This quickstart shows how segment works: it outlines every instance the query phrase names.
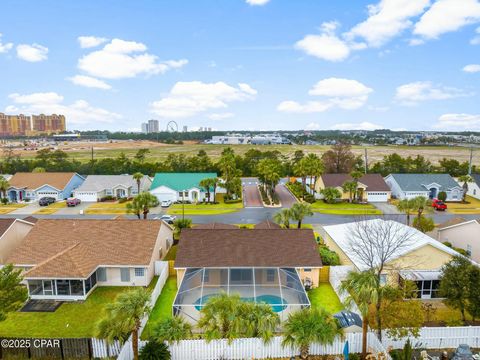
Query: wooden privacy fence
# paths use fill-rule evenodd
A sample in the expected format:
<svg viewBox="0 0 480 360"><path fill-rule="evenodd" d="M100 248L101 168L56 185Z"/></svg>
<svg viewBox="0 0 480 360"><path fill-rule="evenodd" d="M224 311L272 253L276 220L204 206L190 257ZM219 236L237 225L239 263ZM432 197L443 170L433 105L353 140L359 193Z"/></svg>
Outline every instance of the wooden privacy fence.
<svg viewBox="0 0 480 360"><path fill-rule="evenodd" d="M6 359L10 358L21 359L42 359L46 358L53 359L84 359L103 358L111 356L117 356L120 352L121 346L118 341L112 344L108 345L103 340L92 338L66 338L56 339L24 338L0 338L1 345L0 348L0 359Z"/></svg>
<svg viewBox="0 0 480 360"><path fill-rule="evenodd" d="M322 283L329 283L329 280L330 266L322 266L324 267L320 268L319 277L319 282Z"/></svg>

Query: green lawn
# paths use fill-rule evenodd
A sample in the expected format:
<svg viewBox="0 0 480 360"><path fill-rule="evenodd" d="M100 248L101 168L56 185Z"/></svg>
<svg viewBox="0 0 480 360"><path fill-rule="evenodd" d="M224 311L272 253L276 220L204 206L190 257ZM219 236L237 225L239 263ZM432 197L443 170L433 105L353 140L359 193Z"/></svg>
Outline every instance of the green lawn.
<svg viewBox="0 0 480 360"><path fill-rule="evenodd" d="M177 280L176 276L170 276L167 280L157 301L149 317L149 319L141 336L143 340L144 339L148 339L153 328L156 323L161 320L172 317L172 306L177 290Z"/></svg>
<svg viewBox="0 0 480 360"><path fill-rule="evenodd" d="M312 307L315 308L321 307L330 313L334 314L344 309L342 304L339 299L331 285L328 283L320 283L318 287L314 289L308 291L308 296Z"/></svg>
<svg viewBox="0 0 480 360"><path fill-rule="evenodd" d="M178 247L177 245L173 245L169 250L164 259L165 261L174 260L176 259L176 256Z"/></svg>
<svg viewBox="0 0 480 360"><path fill-rule="evenodd" d="M182 215L184 210L186 215L214 215L230 213L235 212L243 208L243 202L241 201L233 203L223 203L223 194L217 194L216 197L218 203L216 204L201 203L197 204L174 204L168 209L168 214L178 215Z"/></svg>
<svg viewBox="0 0 480 360"><path fill-rule="evenodd" d="M5 321L0 322L0 336L10 337L63 338L69 338L92 337L95 335L95 328L96 324L101 318L104 312L105 305L114 301L117 295L125 291L132 289L128 287L97 287L85 302L64 302L54 313L28 312L20 312L10 313Z"/></svg>
<svg viewBox="0 0 480 360"><path fill-rule="evenodd" d="M358 204L354 203L342 202L332 204L328 204L322 201L318 201L312 204L312 211L327 214L350 215L379 215L383 213L374 206L370 204Z"/></svg>

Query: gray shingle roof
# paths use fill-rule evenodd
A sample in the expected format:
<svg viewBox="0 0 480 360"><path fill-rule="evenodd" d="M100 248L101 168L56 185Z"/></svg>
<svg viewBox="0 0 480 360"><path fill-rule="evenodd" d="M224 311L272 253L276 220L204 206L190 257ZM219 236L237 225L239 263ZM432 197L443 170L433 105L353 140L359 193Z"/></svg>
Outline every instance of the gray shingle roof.
<svg viewBox="0 0 480 360"><path fill-rule="evenodd" d="M472 174L471 176L476 184L480 186L480 174Z"/></svg>
<svg viewBox="0 0 480 360"><path fill-rule="evenodd" d="M448 174L390 174L395 180L403 191L428 191L427 186L434 183L440 185L439 191L446 191L459 186L459 184Z"/></svg>
<svg viewBox="0 0 480 360"><path fill-rule="evenodd" d="M80 192L87 191L96 192L101 191L105 189L111 189L116 186L121 185L128 188L129 187L137 188L137 184L136 180L134 180L132 175L89 175L80 187L75 191ZM146 181L150 181L148 176L144 176L144 177L141 181L141 188L143 188ZM146 187L148 190L149 184Z"/></svg>

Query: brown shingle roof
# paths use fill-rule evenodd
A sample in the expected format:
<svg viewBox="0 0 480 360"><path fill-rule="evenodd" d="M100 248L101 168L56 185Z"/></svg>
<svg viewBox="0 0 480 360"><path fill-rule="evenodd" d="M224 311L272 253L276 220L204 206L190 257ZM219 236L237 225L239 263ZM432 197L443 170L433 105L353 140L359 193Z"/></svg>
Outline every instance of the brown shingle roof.
<svg viewBox="0 0 480 360"><path fill-rule="evenodd" d="M61 190L65 188L68 183L75 174L74 172L55 172L33 173L19 172L14 175L9 181L10 187L21 188L36 189L46 184L50 185L57 189Z"/></svg>
<svg viewBox="0 0 480 360"><path fill-rule="evenodd" d="M380 174L364 174L358 181L363 184L367 185L367 191L390 191L390 189ZM341 187L345 181L351 181L352 177L348 174L324 174L321 176L325 187Z"/></svg>
<svg viewBox="0 0 480 360"><path fill-rule="evenodd" d="M442 229L455 225L463 223L467 221L465 218L461 217L456 217L451 219L450 219L442 223L437 226L437 229Z"/></svg>
<svg viewBox="0 0 480 360"><path fill-rule="evenodd" d="M192 228L194 229L184 229L181 234L175 263L175 267L181 268L194 267L260 267L264 266L281 267L318 267L322 265L312 229L253 229L249 230L243 229L227 229L205 230Z"/></svg>
<svg viewBox="0 0 480 360"><path fill-rule="evenodd" d="M255 225L254 228L257 229L281 229L282 227L280 225L270 221L271 220L266 220Z"/></svg>
<svg viewBox="0 0 480 360"><path fill-rule="evenodd" d="M29 222L34 224L34 222L35 224L38 220L39 219L33 216L28 216L22 219L23 220Z"/></svg>
<svg viewBox="0 0 480 360"><path fill-rule="evenodd" d="M24 277L86 278L100 265L149 265L162 222L154 220L99 220L39 219L22 243L6 261L18 265L34 265L34 267L26 273Z"/></svg>
<svg viewBox="0 0 480 360"><path fill-rule="evenodd" d="M11 218L6 218L4 219L0 219L0 236L2 236L15 221L17 219Z"/></svg>
<svg viewBox="0 0 480 360"><path fill-rule="evenodd" d="M235 225L222 223L218 223L214 222L215 223L199 224L194 226L195 229L238 229L239 227Z"/></svg>

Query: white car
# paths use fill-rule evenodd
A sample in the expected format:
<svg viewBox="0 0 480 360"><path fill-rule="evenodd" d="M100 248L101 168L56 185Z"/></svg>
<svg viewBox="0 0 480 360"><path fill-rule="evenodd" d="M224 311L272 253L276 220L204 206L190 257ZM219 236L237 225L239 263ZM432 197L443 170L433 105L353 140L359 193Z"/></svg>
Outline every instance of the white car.
<svg viewBox="0 0 480 360"><path fill-rule="evenodd" d="M173 224L176 219L176 216L170 215L162 215L160 218L160 220L162 220L168 223L169 224Z"/></svg>
<svg viewBox="0 0 480 360"><path fill-rule="evenodd" d="M165 200L161 202L161 207L165 208L170 206L172 203L172 201L170 200Z"/></svg>

